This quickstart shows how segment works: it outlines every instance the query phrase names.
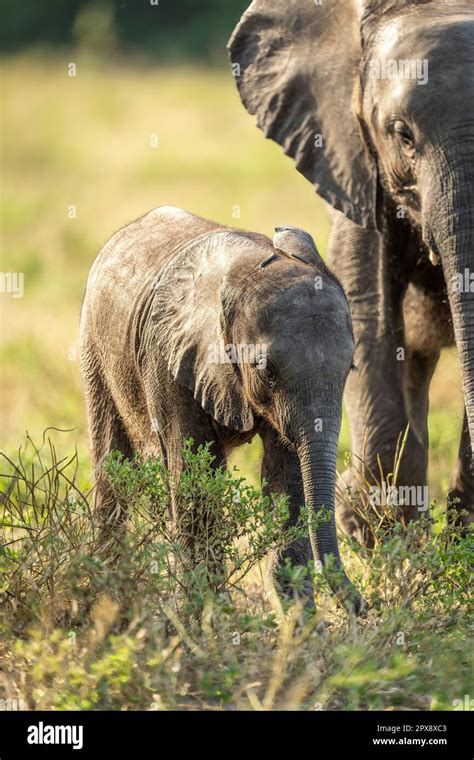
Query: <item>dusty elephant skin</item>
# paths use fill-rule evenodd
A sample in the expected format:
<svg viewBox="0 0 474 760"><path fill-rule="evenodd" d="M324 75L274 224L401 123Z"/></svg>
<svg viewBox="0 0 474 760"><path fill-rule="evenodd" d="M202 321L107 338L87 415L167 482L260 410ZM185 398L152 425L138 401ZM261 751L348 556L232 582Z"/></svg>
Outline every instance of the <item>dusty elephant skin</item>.
<svg viewBox="0 0 474 760"><path fill-rule="evenodd" d="M264 236L223 227L178 209L166 207L156 209L116 233L99 254L90 272L81 321L81 361L87 404L91 446L97 486L97 502L105 521L110 521L116 509L100 463L114 448L130 458L136 452L159 455L173 476L178 478L183 466L183 440L192 438L196 444L212 441L216 466L224 465L229 451L259 434L264 444L263 474L269 492L288 494L291 520L296 522L301 505L330 510L331 519L317 527L316 534L287 547L280 562L287 558L296 565L306 564L313 556L324 565L329 561L341 570L336 591L349 606L359 612L361 601L341 567L334 517L336 462L343 388L352 363L354 344L347 300L340 285L321 260L310 235L293 227L277 228L273 241ZM312 598L311 588L306 589L309 604Z"/></svg>
<svg viewBox="0 0 474 760"><path fill-rule="evenodd" d="M331 207L333 227L328 260L348 295L355 332L357 375L347 380L347 403L354 454L378 473L377 454L385 473L392 472L398 436L410 422L410 432L397 483L418 493L425 489L428 458L428 391L441 348L456 343L460 357L465 413L458 460L452 477L451 495L458 498L458 509L470 513L460 521L469 522L473 519L474 487L471 441L474 434L474 289L471 274L474 264L474 5L470 0L324 0L321 4L299 0L255 0L243 17L228 45L242 101L267 136L280 143L299 169ZM339 505L344 526L367 543L371 541L347 503ZM402 508L407 519L417 518L423 505L415 503Z"/></svg>

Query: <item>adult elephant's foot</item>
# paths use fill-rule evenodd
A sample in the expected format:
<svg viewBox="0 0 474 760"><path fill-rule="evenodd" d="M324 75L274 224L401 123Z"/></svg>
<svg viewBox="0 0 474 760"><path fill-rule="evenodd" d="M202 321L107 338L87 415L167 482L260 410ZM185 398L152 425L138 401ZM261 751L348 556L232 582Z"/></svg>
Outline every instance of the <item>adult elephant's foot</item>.
<svg viewBox="0 0 474 760"><path fill-rule="evenodd" d="M428 514L429 501L427 487L420 483L420 479L407 472L402 472L396 488L385 482L371 483L360 478L353 469L349 468L342 475L343 482L339 484L336 511L338 523L346 533L367 548L373 548L375 543L374 530L380 536L389 534L395 523L400 521L406 523Z"/></svg>
<svg viewBox="0 0 474 760"><path fill-rule="evenodd" d="M474 499L472 494L468 494L456 487L452 487L449 491L447 500L448 520L453 525L463 528L467 532L471 524L474 524Z"/></svg>
<svg viewBox="0 0 474 760"><path fill-rule="evenodd" d="M459 454L450 481L447 505L448 511L448 517L452 523L467 529L470 524L474 522L474 482L472 458L472 453L466 415L464 416L463 426Z"/></svg>
<svg viewBox="0 0 474 760"><path fill-rule="evenodd" d="M336 503L336 515L338 524L344 531L348 535L356 540L362 545L368 548L372 548L374 544L374 538L368 520L364 518L366 500L361 492L361 488L352 470L348 468L342 475L342 482L339 483L338 492Z"/></svg>

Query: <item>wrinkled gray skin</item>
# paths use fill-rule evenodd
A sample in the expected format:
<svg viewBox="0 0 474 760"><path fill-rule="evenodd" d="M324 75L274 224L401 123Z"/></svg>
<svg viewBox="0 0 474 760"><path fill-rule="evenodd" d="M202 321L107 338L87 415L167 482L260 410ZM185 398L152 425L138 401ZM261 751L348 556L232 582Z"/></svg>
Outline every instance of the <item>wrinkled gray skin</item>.
<svg viewBox="0 0 474 760"><path fill-rule="evenodd" d="M156 209L116 233L100 252L90 272L81 320L81 360L87 405L91 447L97 485L97 503L106 524L121 525L124 517L114 500L100 464L114 448L130 458L136 453L159 455L175 478L183 468L183 439L193 438L195 445L212 441L216 467L224 464L231 450L259 433L264 445L263 476L268 482L268 491L289 495L292 524L296 521L300 506L306 502L317 512L322 506L331 511L332 519L319 527L312 538L288 547L281 558L305 565L312 557L311 546L323 567L331 557L342 574L334 590L346 604L358 611L361 603L341 567L334 518L336 459L343 389L352 361L354 346L348 305L341 286L321 261L310 235L294 228L279 228L273 242L264 236L226 228L174 208L165 207ZM266 361L216 362L215 349L231 345L263 346ZM304 592L310 603L313 591L307 587Z"/></svg>
<svg viewBox="0 0 474 760"><path fill-rule="evenodd" d="M451 495L460 499L459 509L470 512L464 522L472 521L474 497L471 442L474 432L474 293L456 291L454 274L474 269L474 6L471 0L326 0L320 5L302 0L254 0L235 31L229 46L241 98L267 136L277 141L332 208L333 226L328 260L348 295L355 332L357 374L349 378L346 397L354 454L378 474L377 453L385 473L392 472L397 440L409 422L411 427L399 475L398 485L425 486L428 456L428 390L442 348L456 342L460 359L465 412L459 456L452 478ZM374 60L384 63L387 59L428 61L428 82L423 86L413 78L373 78ZM340 505L344 527L370 545L371 538L347 503ZM405 519L417 518L419 505L411 504L401 510ZM323 147L314 139L321 134ZM349 471L344 478L352 483Z"/></svg>

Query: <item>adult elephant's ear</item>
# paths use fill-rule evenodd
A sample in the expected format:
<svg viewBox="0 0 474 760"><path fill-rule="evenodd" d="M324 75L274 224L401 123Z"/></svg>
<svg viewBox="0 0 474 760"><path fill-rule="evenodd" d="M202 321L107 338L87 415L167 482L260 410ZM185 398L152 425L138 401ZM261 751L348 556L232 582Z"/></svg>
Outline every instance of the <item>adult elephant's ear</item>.
<svg viewBox="0 0 474 760"><path fill-rule="evenodd" d="M320 4L310 0L254 0L238 24L228 45L234 72L242 100L248 111L257 116L257 123L267 136L279 143L287 154L295 159L298 170L311 182L322 197L356 223L369 228L375 228L377 175L375 163L365 143L356 114L358 70L361 53L360 30L360 0L323 0Z"/></svg>
<svg viewBox="0 0 474 760"><path fill-rule="evenodd" d="M188 388L204 409L220 424L239 431L250 430L253 426L253 416L244 394L239 374L231 360L233 356L226 343L222 327L224 319L224 306L222 299L228 273L235 258L242 254L243 243L239 239L239 245L228 245L231 234L223 231L206 235L202 240L191 243L179 252L165 268L155 284L151 319L153 327L152 338L177 383Z"/></svg>

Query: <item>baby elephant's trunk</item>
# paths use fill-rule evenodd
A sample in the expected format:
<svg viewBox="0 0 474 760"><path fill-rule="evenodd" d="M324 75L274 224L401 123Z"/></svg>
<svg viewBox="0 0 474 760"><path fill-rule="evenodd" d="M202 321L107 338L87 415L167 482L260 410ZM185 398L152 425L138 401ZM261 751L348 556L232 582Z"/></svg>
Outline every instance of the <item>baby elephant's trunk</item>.
<svg viewBox="0 0 474 760"><path fill-rule="evenodd" d="M340 556L336 531L335 510L336 466L338 433L333 432L324 434L316 433L309 437L304 435L297 447L302 472L305 500L310 512L309 527L311 544L316 568L325 574L332 590L344 605L356 614L360 614L366 606L363 600L350 582L344 570Z"/></svg>

